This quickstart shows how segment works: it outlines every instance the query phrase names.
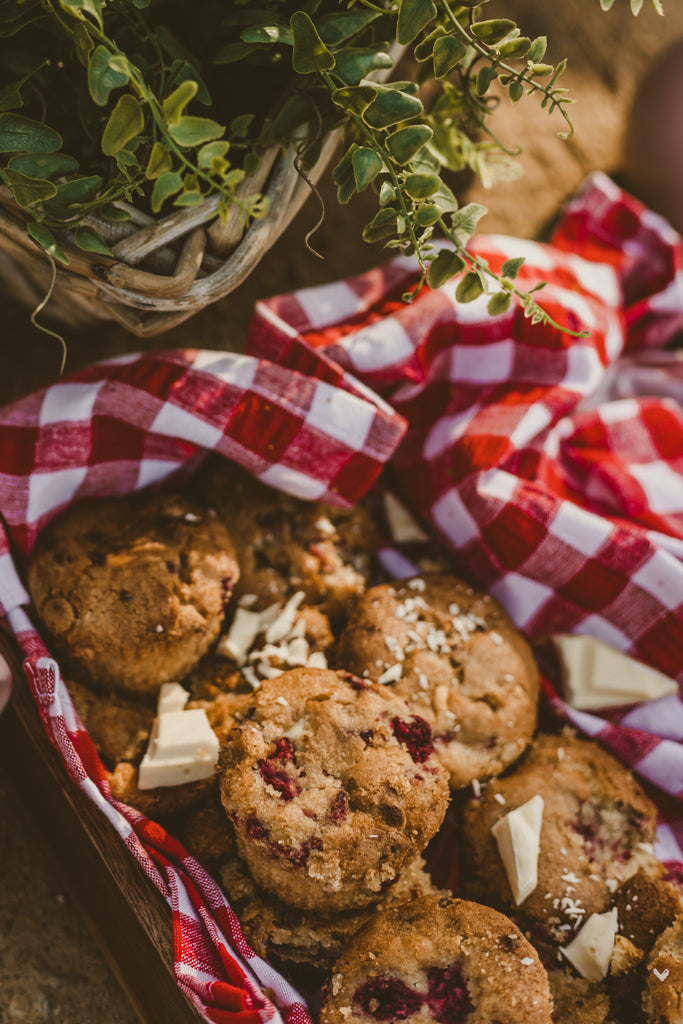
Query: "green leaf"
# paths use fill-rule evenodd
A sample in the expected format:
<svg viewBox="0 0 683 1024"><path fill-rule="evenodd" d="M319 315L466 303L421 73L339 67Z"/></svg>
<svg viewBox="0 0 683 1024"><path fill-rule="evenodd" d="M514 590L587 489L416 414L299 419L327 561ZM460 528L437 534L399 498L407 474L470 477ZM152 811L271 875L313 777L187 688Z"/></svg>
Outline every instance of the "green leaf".
<svg viewBox="0 0 683 1024"><path fill-rule="evenodd" d="M12 158L9 163L9 167L29 177L47 179L65 176L74 172L78 169L78 162L73 158L65 154L57 153L47 154L23 154Z"/></svg>
<svg viewBox="0 0 683 1024"><path fill-rule="evenodd" d="M417 211L416 217L418 224L422 227L426 227L434 225L441 218L441 212L438 207L432 203L420 205Z"/></svg>
<svg viewBox="0 0 683 1024"><path fill-rule="evenodd" d="M442 78L449 74L452 70L463 58L466 52L466 46L460 39L450 36L444 36L437 39L435 44L433 53L435 77Z"/></svg>
<svg viewBox="0 0 683 1024"><path fill-rule="evenodd" d="M534 63L530 65L529 70L532 75L538 77L544 77L552 73L553 69L552 65L541 63Z"/></svg>
<svg viewBox="0 0 683 1024"><path fill-rule="evenodd" d="M509 87L509 97L512 103L518 102L523 96L524 89L522 81L518 80L514 80Z"/></svg>
<svg viewBox="0 0 683 1024"><path fill-rule="evenodd" d="M194 147L220 137L225 131L225 127L210 119L196 116L183 116L177 123L169 126L169 133L175 142L182 147Z"/></svg>
<svg viewBox="0 0 683 1024"><path fill-rule="evenodd" d="M294 42L292 62L293 69L299 74L308 74L332 69L335 65L335 58L329 49L325 46L308 14L303 11L296 11L292 16L290 22Z"/></svg>
<svg viewBox="0 0 683 1024"><path fill-rule="evenodd" d="M161 174L157 179L154 186L150 202L151 208L153 213L158 213L161 207L166 200L182 190L183 182L180 173L168 171Z"/></svg>
<svg viewBox="0 0 683 1024"><path fill-rule="evenodd" d="M265 44L282 43L292 46L294 41L293 33L290 27L284 24L265 24L247 28L241 34L241 38L243 42L253 44Z"/></svg>
<svg viewBox="0 0 683 1024"><path fill-rule="evenodd" d="M68 260L61 248L58 245L54 236L50 230L41 223L35 222L29 222L27 226L27 230L30 237L42 248L57 261L68 266Z"/></svg>
<svg viewBox="0 0 683 1024"><path fill-rule="evenodd" d="M225 140L220 140L207 143L197 152L197 162L200 169L205 170L209 169L216 160L220 160L224 158L230 147L230 143Z"/></svg>
<svg viewBox="0 0 683 1024"><path fill-rule="evenodd" d="M470 203L458 210L451 218L451 229L453 233L455 242L464 247L474 233L481 217L486 214L487 208L482 205L475 203Z"/></svg>
<svg viewBox="0 0 683 1024"><path fill-rule="evenodd" d="M427 282L431 288L436 289L441 287L464 269L465 265L465 261L456 253L449 249L441 249L435 258L430 262L427 274Z"/></svg>
<svg viewBox="0 0 683 1024"><path fill-rule="evenodd" d="M84 251L93 252L109 256L115 256L110 247L105 243L98 233L88 226L80 226L75 230L74 239L77 246Z"/></svg>
<svg viewBox="0 0 683 1024"><path fill-rule="evenodd" d="M433 133L430 127L426 125L415 125L402 128L387 137L386 144L393 158L400 164L408 164L431 138Z"/></svg>
<svg viewBox="0 0 683 1024"><path fill-rule="evenodd" d="M331 95L332 101L344 111L356 114L361 117L365 111L374 100L377 94L376 87L368 85L358 85L345 87L334 91Z"/></svg>
<svg viewBox="0 0 683 1024"><path fill-rule="evenodd" d="M89 14L101 30L103 25L102 3L98 0L59 0L61 7L69 13L77 17L83 17Z"/></svg>
<svg viewBox="0 0 683 1024"><path fill-rule="evenodd" d="M517 28L515 22L509 19L502 18L473 23L471 30L473 36L480 41L490 46L500 42L504 39L513 31Z"/></svg>
<svg viewBox="0 0 683 1024"><path fill-rule="evenodd" d="M126 210L118 207L112 203L108 203L98 207L98 213L99 216L106 220L114 222L128 222L131 218L131 214Z"/></svg>
<svg viewBox="0 0 683 1024"><path fill-rule="evenodd" d="M141 103L133 96L127 93L120 97L106 124L102 136L101 147L104 154L110 156L116 155L132 139L141 133L144 127L144 115Z"/></svg>
<svg viewBox="0 0 683 1024"><path fill-rule="evenodd" d="M196 95L198 90L198 84L190 79L181 83L163 102L163 109L169 123L176 126L180 120L186 106Z"/></svg>
<svg viewBox="0 0 683 1024"><path fill-rule="evenodd" d="M234 138L243 138L247 136L251 124L255 115L251 113L239 115L231 120L230 125L230 135Z"/></svg>
<svg viewBox="0 0 683 1024"><path fill-rule="evenodd" d="M73 43L74 53L77 59L83 66L87 68L90 56L94 48L95 44L85 24L81 22L77 22L74 27L73 32Z"/></svg>
<svg viewBox="0 0 683 1024"><path fill-rule="evenodd" d="M356 10L347 10L340 13L333 12L316 18L316 25L321 38L329 47L335 47L361 32L366 27L382 15L379 11L363 8Z"/></svg>
<svg viewBox="0 0 683 1024"><path fill-rule="evenodd" d="M435 194L438 190L441 184L440 178L435 174L413 173L407 176L405 183L405 189L412 198L418 200L428 198Z"/></svg>
<svg viewBox="0 0 683 1024"><path fill-rule="evenodd" d="M366 148L358 148L354 153L352 157L352 163L357 192L363 191L377 176L383 168L383 162L379 155L373 150Z"/></svg>
<svg viewBox="0 0 683 1024"><path fill-rule="evenodd" d="M520 36L503 43L502 43L498 49L500 56L505 59L510 59L514 60L523 58L527 55L531 45L531 40L527 37Z"/></svg>
<svg viewBox="0 0 683 1024"><path fill-rule="evenodd" d="M332 172L332 176L335 184L339 185L344 181L353 176L353 163L352 165L353 156L359 147L356 143L352 143L348 148L338 163L334 168Z"/></svg>
<svg viewBox="0 0 683 1024"><path fill-rule="evenodd" d="M109 62L111 54L107 48L102 45L98 45L91 54L88 63L88 88L93 101L99 106L105 106L108 102L111 91L127 84L128 80L128 75L111 68Z"/></svg>
<svg viewBox="0 0 683 1024"><path fill-rule="evenodd" d="M373 243L395 234L397 229L397 214L395 210L386 206L378 212L370 223L364 228L362 236L367 243Z"/></svg>
<svg viewBox="0 0 683 1024"><path fill-rule="evenodd" d="M437 9L432 0L400 0L400 4L396 30L397 42L401 45L407 45L414 41L423 29L436 17Z"/></svg>
<svg viewBox="0 0 683 1024"><path fill-rule="evenodd" d="M26 80L22 79L17 81L10 83L0 89L0 111L8 111L17 109L23 106L23 99L21 95L21 89Z"/></svg>
<svg viewBox="0 0 683 1024"><path fill-rule="evenodd" d="M67 218L73 214L74 210L95 198L103 183L101 176L93 175L71 179L58 186L56 195L45 202L44 207L45 211L58 218Z"/></svg>
<svg viewBox="0 0 683 1024"><path fill-rule="evenodd" d="M488 65L484 65L477 74L476 79L476 87L478 96L483 96L488 90L493 81L497 78L498 72L496 68Z"/></svg>
<svg viewBox="0 0 683 1024"><path fill-rule="evenodd" d="M5 168L4 176L17 203L22 207L26 208L50 198L56 194L57 190L56 186L48 180L29 177L10 168Z"/></svg>
<svg viewBox="0 0 683 1024"><path fill-rule="evenodd" d="M379 194L379 205L382 207L393 201L397 195L396 190L389 180L382 181Z"/></svg>
<svg viewBox="0 0 683 1024"><path fill-rule="evenodd" d="M335 53L336 64L335 69L336 74L348 85L357 85L364 78L375 70L392 68L393 64L391 56L385 52L367 48L351 48L346 50L341 50Z"/></svg>
<svg viewBox="0 0 683 1024"><path fill-rule="evenodd" d="M503 314L509 309L511 301L511 295L504 291L499 291L491 297L487 305L487 311L490 316L495 316Z"/></svg>
<svg viewBox="0 0 683 1024"><path fill-rule="evenodd" d="M177 207L186 208L197 206L202 202L205 197L198 189L191 189L186 191L185 191L174 200L173 205Z"/></svg>
<svg viewBox="0 0 683 1024"><path fill-rule="evenodd" d="M421 101L416 97L395 90L378 87L377 95L373 101L365 110L363 118L372 127L382 129L403 122L419 115L423 109Z"/></svg>
<svg viewBox="0 0 683 1024"><path fill-rule="evenodd" d="M243 60L258 50L257 44L250 44L242 42L228 43L217 53L213 60L213 64L223 65L237 62Z"/></svg>
<svg viewBox="0 0 683 1024"><path fill-rule="evenodd" d="M145 175L148 180L155 180L164 172L171 170L172 166L172 157L168 150L159 142L155 142L151 150L145 170Z"/></svg>
<svg viewBox="0 0 683 1024"><path fill-rule="evenodd" d="M527 55L528 60L533 63L541 61L545 53L547 46L547 36L540 36L535 38L532 42Z"/></svg>
<svg viewBox="0 0 683 1024"><path fill-rule="evenodd" d="M430 59L433 55L435 45L438 39L446 36L446 28L442 25L437 25L435 29L431 32L414 47L413 55L417 61L422 62Z"/></svg>
<svg viewBox="0 0 683 1024"><path fill-rule="evenodd" d="M52 153L58 151L62 144L62 139L57 131L42 123L13 112L0 113L0 152Z"/></svg>
<svg viewBox="0 0 683 1024"><path fill-rule="evenodd" d="M501 271L501 276L512 280L516 279L518 273L525 261L525 257L518 257L506 260L502 266Z"/></svg>
<svg viewBox="0 0 683 1024"><path fill-rule="evenodd" d="M476 272L472 271L466 274L458 284L455 295L457 301L463 303L472 302L482 294L484 289L479 276Z"/></svg>

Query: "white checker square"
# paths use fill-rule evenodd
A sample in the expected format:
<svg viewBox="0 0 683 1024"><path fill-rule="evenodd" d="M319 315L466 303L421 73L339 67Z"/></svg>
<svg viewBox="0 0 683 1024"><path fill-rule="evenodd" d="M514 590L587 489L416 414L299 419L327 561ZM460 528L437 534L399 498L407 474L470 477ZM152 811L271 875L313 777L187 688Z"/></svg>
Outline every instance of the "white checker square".
<svg viewBox="0 0 683 1024"><path fill-rule="evenodd" d="M621 399L605 403L600 408L600 417L605 424L616 423L637 419L639 414L639 405L637 401L633 399Z"/></svg>
<svg viewBox="0 0 683 1024"><path fill-rule="evenodd" d="M661 788L666 792L676 795L683 792L683 747L668 740L663 740L635 766L638 773Z"/></svg>
<svg viewBox="0 0 683 1024"><path fill-rule="evenodd" d="M165 460L143 459L140 463L137 481L134 489L139 490L149 485L154 484L163 480L179 468L182 463L174 460Z"/></svg>
<svg viewBox="0 0 683 1024"><path fill-rule="evenodd" d="M654 847L654 855L661 861L665 862L669 860L680 860L682 852L671 827L665 823L659 823L657 826Z"/></svg>
<svg viewBox="0 0 683 1024"><path fill-rule="evenodd" d="M622 300L621 289L617 275L613 267L609 264L595 262L587 260L575 255L570 255L569 264L578 282L584 290L598 297L607 305L613 308L619 307Z"/></svg>
<svg viewBox="0 0 683 1024"><path fill-rule="evenodd" d="M370 372L399 363L413 355L415 346L407 333L394 316L382 320L340 340L337 345L348 353L355 369L361 372Z"/></svg>
<svg viewBox="0 0 683 1024"><path fill-rule="evenodd" d="M465 412L456 415L440 417L429 431L424 442L424 454L427 459L433 459L456 442L466 431L475 414L479 411L479 406L468 408Z"/></svg>
<svg viewBox="0 0 683 1024"><path fill-rule="evenodd" d="M632 582L654 596L666 607L670 609L676 608L683 603L683 568L675 557L664 551L658 550L632 575Z"/></svg>
<svg viewBox="0 0 683 1024"><path fill-rule="evenodd" d="M205 350L200 350L195 357L193 364L193 369L209 373L213 376L227 383L239 388L248 389L253 382L258 365L258 360L250 356Z"/></svg>
<svg viewBox="0 0 683 1024"><path fill-rule="evenodd" d="M514 475L498 469L491 469L482 474L479 479L478 486L478 492L483 496L496 498L505 503L507 503L511 501L517 486L519 482L519 478Z"/></svg>
<svg viewBox="0 0 683 1024"><path fill-rule="evenodd" d="M528 263L530 267L551 272L554 267L554 259L545 246L541 244L511 236L493 234L486 237L508 258L524 258Z"/></svg>
<svg viewBox="0 0 683 1024"><path fill-rule="evenodd" d="M87 475L87 467L75 467L67 469L42 473L36 472L32 473L29 479L29 493L27 513L27 522L31 524L36 522L44 515L68 503L73 497Z"/></svg>
<svg viewBox="0 0 683 1024"><path fill-rule="evenodd" d="M297 291L294 297L303 309L311 329L317 329L332 323L337 323L355 315L363 309L363 300L345 281L339 281L332 283L308 288Z"/></svg>
<svg viewBox="0 0 683 1024"><path fill-rule="evenodd" d="M259 475L259 479L271 486L275 487L295 496L304 499L316 500L322 496L326 489L325 484L293 469L280 464L273 464L263 473Z"/></svg>
<svg viewBox="0 0 683 1024"><path fill-rule="evenodd" d="M589 616L576 626L574 631L579 634L594 636L621 651L625 651L630 647L631 641L622 631L599 615L594 614Z"/></svg>
<svg viewBox="0 0 683 1024"><path fill-rule="evenodd" d="M683 704L679 696L673 695L645 702L626 714L619 723L624 727L633 728L652 733L679 742L683 739Z"/></svg>
<svg viewBox="0 0 683 1024"><path fill-rule="evenodd" d="M517 626L522 629L536 614L546 601L553 597L554 591L550 587L514 572L507 572L504 577L492 586L491 593L504 607Z"/></svg>
<svg viewBox="0 0 683 1024"><path fill-rule="evenodd" d="M656 514L679 514L683 512L683 476L671 469L669 465L661 459L647 464L631 464L630 468L633 475L645 492L649 508Z"/></svg>
<svg viewBox="0 0 683 1024"><path fill-rule="evenodd" d="M626 339L622 321L618 315L609 313L604 343L607 356L613 363L622 353L625 345Z"/></svg>
<svg viewBox="0 0 683 1024"><path fill-rule="evenodd" d="M603 719L590 713L571 708L568 708L568 715L571 721L579 728L589 736L594 737L600 734L604 727L605 723Z"/></svg>
<svg viewBox="0 0 683 1024"><path fill-rule="evenodd" d="M552 416L549 410L542 403L538 402L529 407L510 434L510 441L517 448L526 447L546 429L551 422Z"/></svg>
<svg viewBox="0 0 683 1024"><path fill-rule="evenodd" d="M466 325L476 323L483 323L494 319L488 312L487 307L491 297L487 294L483 293L471 302L458 302L455 295L459 279L454 279L441 287L441 292L446 294L453 303L458 324Z"/></svg>
<svg viewBox="0 0 683 1024"><path fill-rule="evenodd" d="M589 557L594 556L611 535L613 527L606 519L585 510L570 501L563 501L549 527L549 533Z"/></svg>
<svg viewBox="0 0 683 1024"><path fill-rule="evenodd" d="M44 397L40 412L40 425L44 425L68 421L89 421L92 416L93 407L102 383L72 384L58 384L49 387Z"/></svg>
<svg viewBox="0 0 683 1024"><path fill-rule="evenodd" d="M29 597L18 575L10 553L2 553L0 557L0 604L3 608L5 614L17 606L26 605L29 601Z"/></svg>
<svg viewBox="0 0 683 1024"><path fill-rule="evenodd" d="M645 532L647 537L651 543L667 552L679 560L683 561L683 540L681 540L655 530L650 530Z"/></svg>
<svg viewBox="0 0 683 1024"><path fill-rule="evenodd" d="M432 516L439 529L457 546L461 546L480 536L478 525L465 506L456 489L451 489L439 498L432 507Z"/></svg>
<svg viewBox="0 0 683 1024"><path fill-rule="evenodd" d="M601 384L605 375L605 370L595 349L590 346L576 343L567 350L567 373L561 382L562 386L575 390L586 396L592 394Z"/></svg>
<svg viewBox="0 0 683 1024"><path fill-rule="evenodd" d="M455 345L451 351L450 380L454 382L483 383L499 382L509 378L514 358L514 347L510 338L502 341L483 346Z"/></svg>
<svg viewBox="0 0 683 1024"><path fill-rule="evenodd" d="M317 382L310 407L306 417L307 425L339 440L351 448L358 451L362 450L371 428L375 415L375 408L346 391L323 382Z"/></svg>
<svg viewBox="0 0 683 1024"><path fill-rule="evenodd" d="M181 439L192 442L204 448L213 449L223 435L221 430L176 405L165 403L160 410L150 428L150 432Z"/></svg>
<svg viewBox="0 0 683 1024"><path fill-rule="evenodd" d="M582 329L592 330L596 325L595 314L590 302L582 295L578 292L565 288L556 287L552 289L552 297L559 302L563 309L574 312L581 322Z"/></svg>

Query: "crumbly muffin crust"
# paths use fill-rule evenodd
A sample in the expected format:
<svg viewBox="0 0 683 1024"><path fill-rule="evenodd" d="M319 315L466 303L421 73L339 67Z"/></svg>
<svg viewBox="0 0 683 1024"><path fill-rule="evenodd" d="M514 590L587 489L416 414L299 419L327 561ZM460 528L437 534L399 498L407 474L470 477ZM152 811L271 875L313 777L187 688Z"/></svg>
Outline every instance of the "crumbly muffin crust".
<svg viewBox="0 0 683 1024"><path fill-rule="evenodd" d="M683 915L681 915L661 935L655 944L647 961L646 970L646 982L643 994L642 1003L649 1024L683 1024L683 1000L681 996L683 989Z"/></svg>
<svg viewBox="0 0 683 1024"><path fill-rule="evenodd" d="M239 573L231 538L225 526L184 496L138 494L124 498L90 500L72 507L43 530L28 568L28 583L36 611L53 640L55 651L75 677L106 688L111 687L142 695L155 695L162 681L181 680L209 648L220 632L225 606Z"/></svg>
<svg viewBox="0 0 683 1024"><path fill-rule="evenodd" d="M446 574L425 574L419 577L371 588L360 598L336 649L335 664L364 677L387 684L407 701L415 713L425 718L432 728L438 757L450 775L451 786L456 789L500 773L521 755L535 731L539 690L538 671L529 646L496 600L475 590L456 577Z"/></svg>
<svg viewBox="0 0 683 1024"><path fill-rule="evenodd" d="M509 919L488 907L447 896L429 896L397 906L377 915L355 935L334 967L324 993L320 1024L370 1024L374 1022L405 1021L409 1024L492 1024L551 1024L551 999L547 975L531 945Z"/></svg>
<svg viewBox="0 0 683 1024"><path fill-rule="evenodd" d="M300 668L265 682L253 697L250 707L222 750L218 769L223 803L235 827L239 851L257 884L289 905L328 914L377 901L383 890L423 849L442 823L448 800L446 775L434 756L429 725L412 714L403 700L387 689L345 673Z"/></svg>
<svg viewBox="0 0 683 1024"><path fill-rule="evenodd" d="M635 873L640 866L655 863L651 848L655 833L656 809L630 772L600 747L567 731L560 735L540 734L521 763L507 776L492 780L481 795L470 800L464 806L464 836L473 874L472 890L476 897L501 908L528 924L535 944L546 941L566 943L590 915L608 910L618 885ZM544 802L538 862L538 885L520 906L516 907L491 828L497 821L538 794Z"/></svg>

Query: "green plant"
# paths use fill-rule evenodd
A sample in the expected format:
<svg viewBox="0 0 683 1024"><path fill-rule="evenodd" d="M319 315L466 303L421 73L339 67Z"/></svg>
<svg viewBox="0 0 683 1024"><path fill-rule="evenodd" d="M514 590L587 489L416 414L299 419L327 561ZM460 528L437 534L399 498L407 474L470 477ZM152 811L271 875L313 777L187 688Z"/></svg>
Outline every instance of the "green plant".
<svg viewBox="0 0 683 1024"><path fill-rule="evenodd" d="M566 63L544 64L546 39L523 37L513 19L485 17L486 0L261 0L258 6L245 0L227 4L202 0L191 15L182 0L0 0L0 177L23 212L30 237L54 260L68 263L61 241L65 237L85 251L112 255L93 219L120 220L130 216L128 204L141 205L156 214L170 205L186 209L217 197L210 214L225 219L235 208L246 223L267 213L262 194L243 195L237 188L272 144L297 146L296 164L303 174L314 161L325 133L342 126L347 134L344 152L333 172L341 204L369 187L377 191L378 211L364 230L364 239L417 255L424 280L435 287L462 272L456 295L463 302L488 292L491 312L502 312L515 294L532 320L548 320L532 293L519 292L514 282L522 260L509 260L498 276L466 247L485 208L472 203L461 208L443 173L468 167L489 182L508 167L511 153L489 132L488 116L503 94L514 104L527 93L564 120L564 135L572 134L568 95L558 83ZM255 111L240 103L250 71L287 97L277 110ZM391 44L408 48L414 62L410 80L377 83L371 73L392 66ZM236 82L240 90L233 109L222 99ZM439 86L428 106L420 94ZM637 14L644 0L630 0L632 12ZM434 241L439 235L449 240L449 247ZM606 10L615 0L599 0Z"/></svg>

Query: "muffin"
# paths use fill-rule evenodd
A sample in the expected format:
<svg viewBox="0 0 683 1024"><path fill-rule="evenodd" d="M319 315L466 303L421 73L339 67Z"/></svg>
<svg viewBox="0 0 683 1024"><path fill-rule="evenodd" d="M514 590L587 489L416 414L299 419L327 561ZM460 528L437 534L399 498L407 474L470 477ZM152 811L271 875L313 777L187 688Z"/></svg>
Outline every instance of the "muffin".
<svg viewBox="0 0 683 1024"><path fill-rule="evenodd" d="M677 918L672 925L663 932L653 947L646 965L646 981L642 1002L648 1024L683 1024L683 1001L681 997L683 990L683 915Z"/></svg>
<svg viewBox="0 0 683 1024"><path fill-rule="evenodd" d="M539 689L538 672L529 646L495 599L471 589L465 582L447 574L427 574L407 580L373 587L360 597L336 648L335 665L390 687L407 701L413 713L422 716L432 728L438 758L449 774L452 788L497 775L521 756L536 728Z"/></svg>
<svg viewBox="0 0 683 1024"><path fill-rule="evenodd" d="M238 849L258 885L290 906L329 914L378 901L384 888L422 851L442 823L448 801L448 781L434 754L429 725L411 712L403 700L386 688L362 680L347 673L298 668L263 683L221 752L218 771L224 807L235 827Z"/></svg>
<svg viewBox="0 0 683 1024"><path fill-rule="evenodd" d="M237 597L256 595L256 608L260 610L276 602L282 606L296 592L303 591L305 604L315 606L336 623L344 619L349 602L365 589L376 542L376 531L370 515L362 504L346 509L302 500L266 486L237 466L213 460L209 463L201 475L201 485L208 501L228 527L240 554L241 578L235 592Z"/></svg>
<svg viewBox="0 0 683 1024"><path fill-rule="evenodd" d="M122 498L94 500L75 505L49 524L41 534L28 569L28 584L36 611L52 639L56 653L77 679L143 696L155 696L162 682L181 681L215 641L220 631L225 607L239 574L232 541L225 526L194 503L176 495L144 493Z"/></svg>
<svg viewBox="0 0 683 1024"><path fill-rule="evenodd" d="M593 742L579 739L567 731L560 735L540 734L521 763L507 776L491 781L482 794L469 800L464 806L464 835L472 876L470 883L473 895L512 914L530 928L533 943L567 943L592 913L604 913L612 903L618 886L644 866L657 864L652 852L657 810L629 771ZM537 886L517 907L492 828L510 812L538 796L543 799Z"/></svg>
<svg viewBox="0 0 683 1024"><path fill-rule="evenodd" d="M509 919L489 907L446 896L429 896L396 906L377 915L355 935L334 967L324 992L320 1024L366 1024L389 1021L484 1024L551 1024L551 999L547 975L531 945Z"/></svg>

